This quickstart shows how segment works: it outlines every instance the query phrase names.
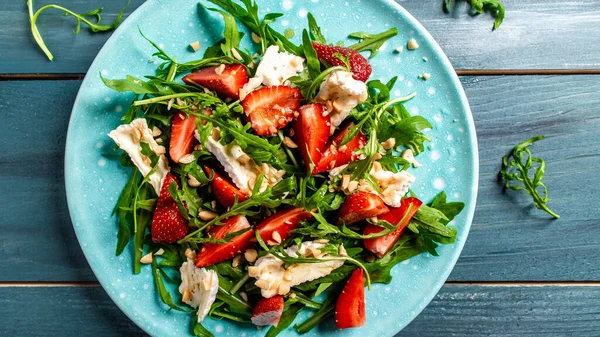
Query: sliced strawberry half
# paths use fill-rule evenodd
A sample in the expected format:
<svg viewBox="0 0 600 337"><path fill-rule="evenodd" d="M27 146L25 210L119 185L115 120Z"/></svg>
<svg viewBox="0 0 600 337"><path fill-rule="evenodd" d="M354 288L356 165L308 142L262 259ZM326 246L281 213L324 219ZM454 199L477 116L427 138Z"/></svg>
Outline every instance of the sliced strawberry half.
<svg viewBox="0 0 600 337"><path fill-rule="evenodd" d="M389 212L378 217L378 219L387 221L393 225L397 226L397 229L391 233L382 237L362 240L366 249L372 252L381 259L394 246L414 215L418 210L422 203L418 198L410 197L403 200L399 208L390 208ZM366 235L377 233L384 230L382 227L371 224L367 224L364 230L363 234Z"/></svg>
<svg viewBox="0 0 600 337"><path fill-rule="evenodd" d="M294 118L294 112L298 110L302 97L299 89L286 86L272 86L270 87L265 87L255 90L248 94L242 102L242 105L249 121L257 134L263 136L271 136L277 133L278 130L286 126Z"/></svg>
<svg viewBox="0 0 600 337"><path fill-rule="evenodd" d="M321 173L340 166L345 165L359 158L359 155L354 151L363 147L364 147L367 141L367 137L363 134L359 132L358 134L347 143L341 146L338 146L354 124L349 122L346 126L339 130L325 146L321 158L316 165L313 174Z"/></svg>
<svg viewBox="0 0 600 337"><path fill-rule="evenodd" d="M349 195L339 209L338 213L339 215L339 223L348 225L365 219L383 214L389 211L388 207L384 203L382 199L378 195L368 192L360 191Z"/></svg>
<svg viewBox="0 0 600 337"><path fill-rule="evenodd" d="M326 145L330 132L330 119L329 115L323 116L325 109L323 105L319 104L308 104L299 108L299 115L294 125L295 139L299 149L304 159L307 169L309 169L311 160L316 165L320 160L322 155L321 151Z"/></svg>
<svg viewBox="0 0 600 337"><path fill-rule="evenodd" d="M359 53L352 49L339 46L334 46L322 44L317 42L313 42L313 46L316 52L318 57L333 66L345 66L343 61L335 56L334 54L338 53L348 58L350 65L350 69L353 74L353 78L362 82L366 82L372 71L372 69L367 59Z"/></svg>
<svg viewBox="0 0 600 337"><path fill-rule="evenodd" d="M234 99L239 99L239 89L243 87L244 84L248 82L248 78L246 68L240 64L231 64L227 65L222 65L206 68L184 76L182 80L189 85L201 86L214 91L223 96Z"/></svg>
<svg viewBox="0 0 600 337"><path fill-rule="evenodd" d="M265 219L257 226L257 229L260 234L263 241L267 242L268 240L272 240L274 231L277 231L282 241L291 236L291 230L297 228L301 221L306 220L312 217L312 214L299 207L293 207L291 208L280 211Z"/></svg>
<svg viewBox="0 0 600 337"><path fill-rule="evenodd" d="M251 318L252 323L258 326L277 326L279 322L283 312L284 306L284 300L281 295L277 295L269 298L262 298L259 300L254 308Z"/></svg>
<svg viewBox="0 0 600 337"><path fill-rule="evenodd" d="M196 117L192 115L188 116L183 112L178 112L175 116L172 123L169 153L170 158L176 163L184 156L191 153L192 147L194 140L194 132L196 129Z"/></svg>
<svg viewBox="0 0 600 337"><path fill-rule="evenodd" d="M174 182L176 183L178 189L180 187L176 177L172 174L168 173L165 178L155 208L151 225L151 236L154 243L171 243L181 239L187 235L189 227L186 220L180 212L177 204L168 191L168 187Z"/></svg>
<svg viewBox="0 0 600 337"><path fill-rule="evenodd" d="M234 205L235 201L235 197L237 196L237 201L240 202L247 200L248 197L244 194L235 186L214 170L206 166L205 165L204 169L206 173L209 178L212 173L214 178L211 181L211 186L213 193L215 197L222 205L226 207L230 207Z"/></svg>
<svg viewBox="0 0 600 337"><path fill-rule="evenodd" d="M231 241L222 244L204 243L197 254L196 263L196 267L206 267L232 258L248 248L253 244L251 240L254 236L254 230L251 229L243 233L234 237ZM224 224L213 226L207 233L216 239L223 239L229 233L237 232L250 227L248 220L244 217L240 215L236 215L226 220Z"/></svg>
<svg viewBox="0 0 600 337"><path fill-rule="evenodd" d="M353 272L347 282L339 296L336 303L335 314L335 321L338 328L342 329L359 327L365 325L366 319L364 292L364 276L362 268L356 268Z"/></svg>

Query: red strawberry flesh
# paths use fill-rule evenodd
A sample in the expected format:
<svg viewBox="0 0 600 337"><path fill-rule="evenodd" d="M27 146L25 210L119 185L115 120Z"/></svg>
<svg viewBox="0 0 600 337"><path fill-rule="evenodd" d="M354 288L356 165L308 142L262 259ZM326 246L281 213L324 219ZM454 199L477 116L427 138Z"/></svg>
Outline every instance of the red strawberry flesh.
<svg viewBox="0 0 600 337"><path fill-rule="evenodd" d="M340 146L337 144L341 144L344 137L350 130L354 123L348 123L345 127L338 131L331 140L328 141L324 148L321 158L314 169L313 174L315 174L330 170L330 169L344 165L358 159L359 155L354 151L363 147L367 141L367 137L363 134L359 132L357 135L344 145Z"/></svg>
<svg viewBox="0 0 600 337"><path fill-rule="evenodd" d="M281 316L283 312L284 304L284 300L281 295L277 295L269 298L261 298L257 303L253 311L251 319L252 323L258 326L269 326L267 325L275 326L279 323Z"/></svg>
<svg viewBox="0 0 600 337"><path fill-rule="evenodd" d="M204 243L197 253L196 262L196 267L206 267L232 258L241 253L252 245L251 239L254 237L254 231L251 229L236 236L228 242L220 244L210 243ZM223 239L227 234L236 232L250 227L248 220L239 214L228 219L221 225L214 225L207 233L216 239Z"/></svg>
<svg viewBox="0 0 600 337"><path fill-rule="evenodd" d="M323 105L319 104L308 104L300 107L298 119L294 123L295 138L298 148L302 155L307 168L309 170L311 160L316 165L320 161L322 154L322 149L324 148L330 133L330 119L329 115L323 116L325 109Z"/></svg>
<svg viewBox="0 0 600 337"><path fill-rule="evenodd" d="M260 233L262 239L266 242L272 239L274 231L277 231L281 239L284 240L291 236L291 229L292 230L298 227L299 223L312 217L311 213L304 210L304 209L297 207L294 207L279 211L262 221L257 227L258 232Z"/></svg>
<svg viewBox="0 0 600 337"><path fill-rule="evenodd" d="M272 136L276 134L278 130L284 127L294 119L294 112L297 111L303 96L298 89L287 86L272 86L270 87L263 87L249 93L242 102L243 108L252 127L257 134L263 136Z"/></svg>
<svg viewBox="0 0 600 337"><path fill-rule="evenodd" d="M246 68L240 64L230 64L228 65L222 65L205 68L193 73L184 76L182 80L189 85L198 85L214 91L223 96L234 99L239 99L239 89L243 87L244 84L248 82L248 78Z"/></svg>
<svg viewBox="0 0 600 337"><path fill-rule="evenodd" d="M168 191L168 187L174 182L177 184L177 188L179 188L179 184L176 177L172 174L168 173L165 178L157 201L151 225L151 235L153 242L159 243L171 243L181 239L187 235L189 227L186 220L181 213L177 204Z"/></svg>
<svg viewBox="0 0 600 337"><path fill-rule="evenodd" d="M184 156L192 152L192 147L194 140L194 132L196 129L196 117L192 115L188 116L183 112L178 112L174 117L172 124L169 153L170 158L176 163Z"/></svg>
<svg viewBox="0 0 600 337"><path fill-rule="evenodd" d="M368 192L359 191L349 195L339 209L338 213L339 215L339 223L347 225L386 213L390 210L388 208L378 195Z"/></svg>
<svg viewBox="0 0 600 337"><path fill-rule="evenodd" d="M335 318L336 326L340 329L353 328L365 325L366 319L364 292L364 276L362 268L356 268L353 272L339 296L336 303L335 312Z"/></svg>
<svg viewBox="0 0 600 337"><path fill-rule="evenodd" d="M316 52L318 57L333 66L345 66L344 62L333 54L338 53L348 58L350 65L350 70L353 74L353 78L360 81L365 82L367 81L372 71L372 69L367 59L359 53L352 49L339 46L334 46L322 44L317 42L313 42L313 46Z"/></svg>
<svg viewBox="0 0 600 337"><path fill-rule="evenodd" d="M247 200L248 197L244 194L235 186L226 179L220 174L216 171L206 166L205 165L204 169L208 178L212 173L213 178L210 182L213 194L219 203L226 207L230 207L234 205L236 197L237 195L237 201L240 202Z"/></svg>

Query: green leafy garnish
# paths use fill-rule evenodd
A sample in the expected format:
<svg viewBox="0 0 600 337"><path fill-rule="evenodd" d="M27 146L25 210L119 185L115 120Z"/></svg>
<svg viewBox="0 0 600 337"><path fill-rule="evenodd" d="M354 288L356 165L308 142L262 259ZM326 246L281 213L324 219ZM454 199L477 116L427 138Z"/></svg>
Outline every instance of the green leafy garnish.
<svg viewBox="0 0 600 337"><path fill-rule="evenodd" d="M130 2L130 0L127 3L122 9L113 23L109 25L100 25L101 17L102 7L97 8L87 13L76 13L68 9L58 5L52 4L44 6L39 9L34 13L33 10L33 0L28 0L27 3L32 34L36 42L51 62L55 58L45 44L36 24L38 17L45 11L49 9L56 9L64 12L64 16L74 16L77 20L77 24L76 29L72 32L76 35L80 33L82 22L90 27L90 29L93 33L113 30L121 23L124 12ZM92 22L87 18L96 18L96 23Z"/></svg>
<svg viewBox="0 0 600 337"><path fill-rule="evenodd" d="M359 42L348 47L358 52L369 50L370 52L370 58L374 57L378 52L382 45L389 39L397 35L398 33L397 28L393 27L388 30L378 34L372 34L364 32L359 32L351 33L348 37L361 40Z"/></svg>
<svg viewBox="0 0 600 337"><path fill-rule="evenodd" d="M472 11L473 15L478 15L484 12L488 12L495 18L493 27L493 31L499 28L503 21L505 16L505 9L502 3L498 0L466 0L469 4ZM444 10L448 12L454 10L455 4L452 0L444 0ZM455 3L460 0L454 0Z"/></svg>
<svg viewBox="0 0 600 337"><path fill-rule="evenodd" d="M544 160L539 158L533 157L528 147L538 141L544 139L544 136L540 135L527 140L519 144L507 155L502 158L502 168L499 173L500 180L504 180L503 187L513 190L523 190L533 198L534 203L537 208L545 211L557 219L561 217L554 212L546 205L549 199L548 191L542 180L545 172L546 164ZM533 177L530 177L530 170L534 171ZM544 194L540 194L540 187Z"/></svg>

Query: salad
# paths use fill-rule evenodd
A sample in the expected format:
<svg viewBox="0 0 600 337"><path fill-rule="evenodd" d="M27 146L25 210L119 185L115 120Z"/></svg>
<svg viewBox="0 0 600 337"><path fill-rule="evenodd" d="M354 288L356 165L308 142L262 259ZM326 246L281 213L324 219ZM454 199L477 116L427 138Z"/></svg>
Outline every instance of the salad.
<svg viewBox="0 0 600 337"><path fill-rule="evenodd" d="M372 70L368 59L360 53L367 50L373 58L386 40L398 34L395 28L376 34L358 32L348 35L359 41L346 47L326 40L312 14L308 14L308 29L303 29L300 46L290 41L290 32L280 33L269 26L283 14L271 13L259 18L257 3L250 1L210 0L221 8L209 8L199 3L199 11L215 11L224 17L224 39L207 48L200 59L181 64L144 36L157 50L151 61L157 65L155 73L144 78L102 79L109 88L135 94L135 98L122 117L122 124L108 134L122 151L121 164L132 171L114 210L118 219L117 256L129 246L133 253L133 270L137 275L146 264L152 271L159 299L171 309L192 315L192 332L198 336L213 336L201 323L208 317L264 327L267 336L274 336L291 326L300 311L310 311L309 318L292 326L298 333L306 333L332 316L339 330L365 325L365 287L370 291L372 283L391 283L393 266L422 252L436 256L437 245L455 242L456 230L447 224L465 207L461 202L447 202L444 191L427 203L410 188L416 179L409 171L420 166L416 158L426 150L430 139L423 131L432 127L423 116L412 116L402 104L416 96L415 92L394 100L389 96L397 77L385 82L370 79ZM250 33L240 32L240 22ZM178 288L169 292L168 283Z"/></svg>

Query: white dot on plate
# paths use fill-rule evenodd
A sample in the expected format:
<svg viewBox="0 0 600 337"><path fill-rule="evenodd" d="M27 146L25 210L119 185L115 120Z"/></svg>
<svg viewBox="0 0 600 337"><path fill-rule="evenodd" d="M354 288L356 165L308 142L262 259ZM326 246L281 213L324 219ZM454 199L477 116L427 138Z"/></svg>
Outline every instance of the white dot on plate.
<svg viewBox="0 0 600 337"><path fill-rule="evenodd" d="M104 100L106 102L110 102L111 100L111 98L109 97L105 97Z"/></svg>
<svg viewBox="0 0 600 337"><path fill-rule="evenodd" d="M122 106L118 105L115 107L115 111L118 113L120 113L122 110Z"/></svg>
<svg viewBox="0 0 600 337"><path fill-rule="evenodd" d="M193 23L191 21L188 25L189 27L193 27Z"/></svg>
<svg viewBox="0 0 600 337"><path fill-rule="evenodd" d="M401 91L398 89L397 88L394 92L394 94L397 98L398 97L401 95Z"/></svg>
<svg viewBox="0 0 600 337"><path fill-rule="evenodd" d="M96 143L96 147L98 148L102 148L103 147L103 143L99 141L99 142Z"/></svg>
<svg viewBox="0 0 600 337"><path fill-rule="evenodd" d="M414 115L418 115L419 114L419 110L418 107L415 107L411 108L410 112Z"/></svg>
<svg viewBox="0 0 600 337"><path fill-rule="evenodd" d="M105 69L104 68L101 72L103 76L104 76L108 75L108 71Z"/></svg>
<svg viewBox="0 0 600 337"><path fill-rule="evenodd" d="M126 296L126 294L124 293L120 293L119 296L121 299L125 298Z"/></svg>
<svg viewBox="0 0 600 337"><path fill-rule="evenodd" d="M435 87L432 87L428 88L427 92L429 96L431 96L435 95L437 91Z"/></svg>
<svg viewBox="0 0 600 337"><path fill-rule="evenodd" d="M456 168L452 167L450 167L449 170L451 172L455 172L456 170Z"/></svg>
<svg viewBox="0 0 600 337"><path fill-rule="evenodd" d="M460 198L461 194L460 196L460 193L457 192L452 195L456 198Z"/></svg>
<svg viewBox="0 0 600 337"><path fill-rule="evenodd" d="M215 328L215 332L220 333L223 331L223 326L221 325L217 325Z"/></svg>
<svg viewBox="0 0 600 337"><path fill-rule="evenodd" d="M185 33L185 29L181 29L181 33Z"/></svg>
<svg viewBox="0 0 600 337"><path fill-rule="evenodd" d="M435 122L440 123L442 122L443 118L441 114L435 114L433 118Z"/></svg>
<svg viewBox="0 0 600 337"><path fill-rule="evenodd" d="M282 8L285 10L290 10L294 5L293 1L289 0L283 0L282 3Z"/></svg>
<svg viewBox="0 0 600 337"><path fill-rule="evenodd" d="M448 134L446 138L448 141L452 141L453 139L453 135L452 134Z"/></svg>
<svg viewBox="0 0 600 337"><path fill-rule="evenodd" d="M98 164L99 166L104 167L106 164L106 160L103 158L102 158L98 160Z"/></svg>
<svg viewBox="0 0 600 337"><path fill-rule="evenodd" d="M143 287L143 289L147 289L151 286L148 284L144 284Z"/></svg>
<svg viewBox="0 0 600 337"><path fill-rule="evenodd" d="M373 311L373 316L377 316L378 315L378 311Z"/></svg>
<svg viewBox="0 0 600 337"><path fill-rule="evenodd" d="M430 155L430 158L434 161L436 161L440 159L441 157L441 152L438 150L433 150Z"/></svg>
<svg viewBox="0 0 600 337"><path fill-rule="evenodd" d="M281 23L282 26L285 27L289 25L289 21L287 20L282 20Z"/></svg>
<svg viewBox="0 0 600 337"><path fill-rule="evenodd" d="M441 190L445 188L446 184L445 180L443 178L439 177L433 180L433 185L435 189Z"/></svg>
<svg viewBox="0 0 600 337"><path fill-rule="evenodd" d="M407 81L406 83L407 87L412 87L413 86L413 82L411 81Z"/></svg>
<svg viewBox="0 0 600 337"><path fill-rule="evenodd" d="M298 11L298 15L300 18L304 18L306 17L308 13L307 9L303 8Z"/></svg>
<svg viewBox="0 0 600 337"><path fill-rule="evenodd" d="M464 128L463 127L459 127L458 130L459 132L463 133L464 132Z"/></svg>

